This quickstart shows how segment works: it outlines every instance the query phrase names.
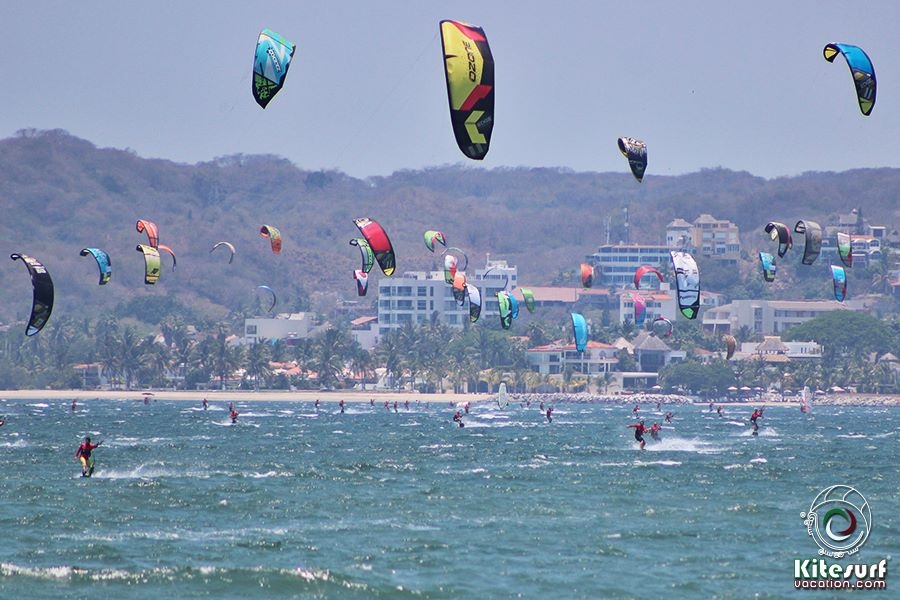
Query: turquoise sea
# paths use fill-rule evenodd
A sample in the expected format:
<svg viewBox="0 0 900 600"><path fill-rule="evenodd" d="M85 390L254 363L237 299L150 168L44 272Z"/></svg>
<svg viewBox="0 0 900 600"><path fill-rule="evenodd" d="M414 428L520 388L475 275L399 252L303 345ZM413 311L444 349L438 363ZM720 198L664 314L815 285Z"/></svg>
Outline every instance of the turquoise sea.
<svg viewBox="0 0 900 600"><path fill-rule="evenodd" d="M800 517L821 490L835 484L851 485L864 495L872 508L872 532L855 561L875 562L900 552L900 408L817 406L806 416L795 407L767 407L758 438L751 435L748 417L754 406L728 406L722 418L698 405L663 405L676 419L640 452L632 436L631 404L557 404L550 424L536 406L474 404L461 429L450 420L455 409L435 396L395 412L377 404L348 404L344 415L334 403L236 402L241 418L232 426L225 403L212 403L208 411L187 402L83 401L73 413L67 401L0 401L0 445L6 460L0 480L0 598L593 598L731 598L846 597L834 590L802 591L793 588L793 559L815 557L817 549ZM101 441L93 478L81 478L74 452L84 434ZM663 418L654 405L643 405L647 425ZM889 561L888 591L900 588Z"/></svg>

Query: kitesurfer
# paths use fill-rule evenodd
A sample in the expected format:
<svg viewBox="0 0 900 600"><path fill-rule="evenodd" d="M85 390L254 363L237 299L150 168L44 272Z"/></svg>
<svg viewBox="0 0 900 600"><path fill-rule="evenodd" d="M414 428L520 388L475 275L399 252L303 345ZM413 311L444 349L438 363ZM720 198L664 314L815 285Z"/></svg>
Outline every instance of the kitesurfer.
<svg viewBox="0 0 900 600"><path fill-rule="evenodd" d="M75 399L73 399L71 405L71 410L74 411L76 410L77 406L77 400Z"/></svg>
<svg viewBox="0 0 900 600"><path fill-rule="evenodd" d="M635 404L632 410L634 416L636 417L640 409L639 405Z"/></svg>
<svg viewBox="0 0 900 600"><path fill-rule="evenodd" d="M464 424L462 420L463 415L462 414L458 409L453 416L453 420L457 423L459 427L464 427Z"/></svg>
<svg viewBox="0 0 900 600"><path fill-rule="evenodd" d="M548 407L546 411L546 416L548 423L552 421L552 417L553 407Z"/></svg>
<svg viewBox="0 0 900 600"><path fill-rule="evenodd" d="M665 419L664 419L666 423L672 423L673 413L671 412L667 412L665 415Z"/></svg>
<svg viewBox="0 0 900 600"><path fill-rule="evenodd" d="M658 441L660 440L659 432L662 428L658 423L654 423L650 429L650 434L653 440Z"/></svg>
<svg viewBox="0 0 900 600"><path fill-rule="evenodd" d="M716 411L719 416L723 416L723 409L721 405L718 405Z"/></svg>
<svg viewBox="0 0 900 600"><path fill-rule="evenodd" d="M469 414L469 409L470 407L469 402L466 402L463 407L465 412L465 414Z"/></svg>
<svg viewBox="0 0 900 600"><path fill-rule="evenodd" d="M544 403L545 402L541 401L539 407L539 409L543 412L545 410Z"/></svg>
<svg viewBox="0 0 900 600"><path fill-rule="evenodd" d="M344 413L345 411L345 407L344 400L342 399L339 401L340 413Z"/></svg>
<svg viewBox="0 0 900 600"><path fill-rule="evenodd" d="M230 412L230 416L231 420L232 423L236 423L236 422L238 418L239 414L236 410L232 409Z"/></svg>
<svg viewBox="0 0 900 600"><path fill-rule="evenodd" d="M404 404L405 410L409 410L409 403L407 399Z"/></svg>
<svg viewBox="0 0 900 600"><path fill-rule="evenodd" d="M752 435L758 435L759 425L758 427L757 419L762 418L763 414L763 409L755 409L751 415L750 420L752 424L753 428Z"/></svg>
<svg viewBox="0 0 900 600"><path fill-rule="evenodd" d="M398 402L394 400L393 407L395 413L398 412Z"/></svg>
<svg viewBox="0 0 900 600"><path fill-rule="evenodd" d="M711 412L713 411L714 402L710 401L708 410Z"/></svg>
<svg viewBox="0 0 900 600"><path fill-rule="evenodd" d="M208 402L206 398L203 398L202 403L203 409L206 410L208 409Z"/></svg>
<svg viewBox="0 0 900 600"><path fill-rule="evenodd" d="M636 424L628 425L627 427L635 429L634 436L636 441L640 442L640 449L644 451L645 445L645 441L643 435L647 430L642 419Z"/></svg>
<svg viewBox="0 0 900 600"><path fill-rule="evenodd" d="M320 402L320 401L317 397L315 401L314 407L318 410Z"/></svg>
<svg viewBox="0 0 900 600"><path fill-rule="evenodd" d="M84 440L76 451L75 457L78 458L82 466L82 477L91 477L94 471L94 461L91 455L93 449L95 449L101 445L102 441L92 445L90 437L85 437Z"/></svg>
<svg viewBox="0 0 900 600"><path fill-rule="evenodd" d="M230 412L234 412L235 406L234 408L234 403L232 400L229 405L229 410Z"/></svg>

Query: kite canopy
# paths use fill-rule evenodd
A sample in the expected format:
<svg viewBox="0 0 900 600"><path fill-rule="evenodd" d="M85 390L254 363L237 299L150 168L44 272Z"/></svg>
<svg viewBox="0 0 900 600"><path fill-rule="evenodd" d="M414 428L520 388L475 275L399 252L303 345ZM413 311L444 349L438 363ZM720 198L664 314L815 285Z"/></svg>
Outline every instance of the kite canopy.
<svg viewBox="0 0 900 600"><path fill-rule="evenodd" d="M765 252L759 252L759 258L762 269L764 280L767 282L773 282L775 279L777 270L775 258L772 254Z"/></svg>
<svg viewBox="0 0 900 600"><path fill-rule="evenodd" d="M700 282L699 271L695 261L689 253L680 251L670 252L676 279L677 298L679 309L684 316L689 319L695 319L699 313L700 303Z"/></svg>
<svg viewBox="0 0 900 600"><path fill-rule="evenodd" d="M664 275L655 267L648 265L642 265L635 270L633 279L635 288L640 290L640 282L644 275L648 273L652 273L655 274L660 282L664 282Z"/></svg>
<svg viewBox="0 0 900 600"><path fill-rule="evenodd" d="M262 225L260 229L260 236L264 238L269 238L270 240L272 252L275 254L280 254L282 246L282 240L280 232L277 228L269 225Z"/></svg>
<svg viewBox="0 0 900 600"><path fill-rule="evenodd" d="M270 313L275 306L276 306L277 302L277 297L273 289L266 285L258 285L257 289L265 290L271 294L271 302L270 306L265 310Z"/></svg>
<svg viewBox="0 0 900 600"><path fill-rule="evenodd" d="M365 296L367 292L368 280L368 273L363 270L358 269L353 271L353 275L357 285L358 296Z"/></svg>
<svg viewBox="0 0 900 600"><path fill-rule="evenodd" d="M477 322L481 312L482 304L481 294L477 286L467 283L466 288L469 304L469 314L470 322L474 323Z"/></svg>
<svg viewBox="0 0 900 600"><path fill-rule="evenodd" d="M837 301L843 302L847 295L847 286L846 273L843 267L834 265L830 265L832 275L834 292L834 296Z"/></svg>
<svg viewBox="0 0 900 600"><path fill-rule="evenodd" d="M263 29L258 38L253 67L253 78L252 89L255 100L263 109L282 88L293 56L296 48L294 44L290 42L280 35L268 29Z"/></svg>
<svg viewBox="0 0 900 600"><path fill-rule="evenodd" d="M733 335L726 334L722 336L722 340L726 346L726 360L730 360L733 356L735 352L736 348L736 339Z"/></svg>
<svg viewBox="0 0 900 600"><path fill-rule="evenodd" d="M13 260L22 260L28 270L31 277L33 289L33 304L26 330L26 336L32 336L38 333L46 324L51 314L54 302L54 288L52 280L44 265L36 259L27 255L14 253L9 256Z"/></svg>
<svg viewBox="0 0 900 600"><path fill-rule="evenodd" d="M852 239L850 235L842 232L838 232L837 237L838 253L841 260L845 267L852 267L853 258L852 251Z"/></svg>
<svg viewBox="0 0 900 600"><path fill-rule="evenodd" d="M660 316L655 318L651 324L651 332L659 337L670 337L673 332L673 325L671 321L664 317Z"/></svg>
<svg viewBox="0 0 900 600"><path fill-rule="evenodd" d="M158 240L159 236L158 231L158 226L153 222L141 219L136 222L136 228L137 232L141 233L145 231L148 237L148 242L151 247L156 248L158 247Z"/></svg>
<svg viewBox="0 0 900 600"><path fill-rule="evenodd" d="M573 334L577 351L582 353L585 349L588 341L588 328L586 320L582 314L573 312L571 315L573 330Z"/></svg>
<svg viewBox="0 0 900 600"><path fill-rule="evenodd" d="M646 301L641 295L635 292L629 292L634 306L634 324L639 327L644 325L646 314Z"/></svg>
<svg viewBox="0 0 900 600"><path fill-rule="evenodd" d="M437 242L446 247L446 240L444 235L442 232L434 230L429 230L424 233L424 242L427 248L433 253Z"/></svg>
<svg viewBox="0 0 900 600"><path fill-rule="evenodd" d="M584 288L591 288L593 283L594 270L593 266L587 263L581 263L580 268L580 275L582 284Z"/></svg>
<svg viewBox="0 0 900 600"><path fill-rule="evenodd" d="M172 269L174 273L177 265L177 258L173 250L169 247L160 243L157 250L163 250L170 254L172 258L173 262Z"/></svg>
<svg viewBox="0 0 900 600"><path fill-rule="evenodd" d="M647 151L646 144L642 141L629 137L620 137L617 141L618 146L621 153L628 161L633 175L638 182L642 182L643 177L647 166Z"/></svg>
<svg viewBox="0 0 900 600"><path fill-rule="evenodd" d="M779 257L784 257L787 252L792 246L792 240L790 231L785 224L778 222L769 222L765 227L765 232L768 233L773 241L777 240L779 244L777 253Z"/></svg>
<svg viewBox="0 0 900 600"><path fill-rule="evenodd" d="M395 255L391 242L383 228L376 222L366 217L354 219L354 222L370 246L375 255L376 260L385 276L391 276L395 270Z"/></svg>
<svg viewBox="0 0 900 600"><path fill-rule="evenodd" d="M349 241L350 245L356 246L359 248L361 255L361 270L366 273L369 273L375 264L375 255L369 243L363 238L354 238Z"/></svg>
<svg viewBox="0 0 900 600"><path fill-rule="evenodd" d="M521 291L526 309L531 313L535 312L536 305L535 298L532 290L528 288L521 288Z"/></svg>
<svg viewBox="0 0 900 600"><path fill-rule="evenodd" d="M817 222L800 220L795 224L794 231L796 233L805 235L805 242L803 254L801 261L804 265L813 265L820 253L822 242L822 231L820 226Z"/></svg>
<svg viewBox="0 0 900 600"><path fill-rule="evenodd" d="M213 246L210 252L212 252L221 246L224 246L230 250L229 263L230 265L232 262L236 251L234 246L230 242L224 241L220 241Z"/></svg>
<svg viewBox="0 0 900 600"><path fill-rule="evenodd" d="M498 301L498 306L501 325L502 329L510 329L512 322L512 310L510 302L510 295L504 289L496 293Z"/></svg>
<svg viewBox="0 0 900 600"><path fill-rule="evenodd" d="M445 249L442 253L444 261L444 276L445 280L448 284L452 284L457 271L466 271L468 264L468 260L467 256L461 249L454 247L450 247ZM459 255L463 259L463 263L461 267L458 266L459 262L459 258L453 254L454 252Z"/></svg>
<svg viewBox="0 0 900 600"><path fill-rule="evenodd" d="M441 20L440 25L451 122L458 147L468 157L475 160L482 160L488 152L494 120L494 63L485 33L480 27L450 20Z"/></svg>
<svg viewBox="0 0 900 600"><path fill-rule="evenodd" d="M137 244L136 250L143 253L145 264L145 285L154 285L158 280L160 275L161 265L161 260L159 250L154 247L141 244Z"/></svg>
<svg viewBox="0 0 900 600"><path fill-rule="evenodd" d="M859 107L863 115L869 116L874 107L876 96L876 78L872 63L867 54L858 46L840 43L828 43L823 50L824 59L832 63L839 53L844 56L849 66L856 90Z"/></svg>
<svg viewBox="0 0 900 600"><path fill-rule="evenodd" d="M108 283L111 277L111 261L109 255L101 249L88 247L89 248L83 248L80 252L80 256L93 256L97 263L100 273L99 285L104 285Z"/></svg>

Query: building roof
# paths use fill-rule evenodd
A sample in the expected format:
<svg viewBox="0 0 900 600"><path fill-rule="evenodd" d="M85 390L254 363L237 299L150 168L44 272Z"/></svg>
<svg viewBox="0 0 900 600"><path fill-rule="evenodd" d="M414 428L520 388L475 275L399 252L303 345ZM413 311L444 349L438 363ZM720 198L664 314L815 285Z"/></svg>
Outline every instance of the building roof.
<svg viewBox="0 0 900 600"><path fill-rule="evenodd" d="M667 225L667 229L681 228L688 229L692 227L691 223L681 218L676 218Z"/></svg>
<svg viewBox="0 0 900 600"><path fill-rule="evenodd" d="M363 316L352 320L350 324L354 327L357 327L365 325L373 322L378 320L378 316Z"/></svg>
<svg viewBox="0 0 900 600"><path fill-rule="evenodd" d="M779 336L765 336L765 340L756 347L756 353L787 353L789 349L787 345L783 342Z"/></svg>
<svg viewBox="0 0 900 600"><path fill-rule="evenodd" d="M641 332L633 339L633 347L635 351L661 351L665 352L672 351L670 347L658 337L647 332Z"/></svg>

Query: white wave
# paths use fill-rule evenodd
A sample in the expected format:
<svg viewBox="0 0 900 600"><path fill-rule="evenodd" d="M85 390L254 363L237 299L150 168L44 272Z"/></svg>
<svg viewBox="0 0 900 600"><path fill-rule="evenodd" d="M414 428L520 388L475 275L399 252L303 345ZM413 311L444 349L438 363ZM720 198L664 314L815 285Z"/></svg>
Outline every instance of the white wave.
<svg viewBox="0 0 900 600"><path fill-rule="evenodd" d="M674 466L680 466L683 462L671 460L647 461L642 461L638 460L634 462L634 466L647 466L651 465Z"/></svg>

